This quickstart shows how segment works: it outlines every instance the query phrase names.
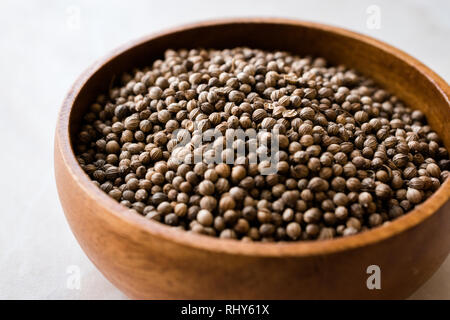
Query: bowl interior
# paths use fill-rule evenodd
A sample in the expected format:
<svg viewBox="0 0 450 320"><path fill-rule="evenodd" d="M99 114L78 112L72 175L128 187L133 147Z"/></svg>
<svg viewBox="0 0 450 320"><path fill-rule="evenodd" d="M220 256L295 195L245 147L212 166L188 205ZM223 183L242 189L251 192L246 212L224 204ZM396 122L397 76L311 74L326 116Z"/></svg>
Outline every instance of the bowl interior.
<svg viewBox="0 0 450 320"><path fill-rule="evenodd" d="M450 120L449 89L447 84L430 70L417 61L402 52L376 40L341 29L317 24L286 20L266 19L219 21L220 22L203 23L177 29L155 35L130 43L119 49L87 70L72 89L66 101L71 102L68 117L68 126L70 138L74 137L83 116L87 109L95 100L98 94L107 93L115 79L119 79L123 72L130 71L137 67L150 66L155 59L162 58L165 49L194 48L198 47L211 48L229 48L237 46L245 46L263 49L288 51L301 55L311 55L325 57L330 64L344 64L373 79L381 86L395 94L409 106L424 112L431 126L441 137L446 147L450 149L450 130L446 130L446 123ZM386 237L418 223L432 213L421 211L414 219L410 219L402 228L392 226L404 219L406 215L387 226L379 227L367 232L350 237L376 241L378 229L387 229L378 236ZM425 204L438 199L434 196L440 192L445 192L446 198L435 204L434 210L448 200L449 180ZM337 243L346 239L329 240ZM80 178L87 184L87 176Z"/></svg>

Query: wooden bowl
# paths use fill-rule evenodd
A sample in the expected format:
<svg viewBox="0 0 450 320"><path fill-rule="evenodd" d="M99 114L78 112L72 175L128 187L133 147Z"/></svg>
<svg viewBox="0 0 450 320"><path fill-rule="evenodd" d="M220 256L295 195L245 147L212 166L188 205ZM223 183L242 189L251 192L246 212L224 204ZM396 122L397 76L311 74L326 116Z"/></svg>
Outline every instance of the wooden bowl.
<svg viewBox="0 0 450 320"><path fill-rule="evenodd" d="M176 299L327 299L406 298L433 274L448 255L450 248L450 180L446 181L428 200L407 214L387 225L353 236L331 240L290 243L243 243L187 233L147 219L126 209L95 186L77 163L71 144L71 140L83 114L99 93L107 92L111 79L134 67L149 65L167 49L203 47L221 48L247 46L264 49L282 49L303 55L310 54L323 56L332 64L343 63L374 79L394 93L412 107L422 110L447 147L450 148L450 132L447 127L450 119L449 85L436 74L416 60L401 51L374 39L338 28L312 23L281 19L232 19L194 24L149 36L120 48L88 69L75 83L64 101L57 124L55 144L55 171L59 196L68 221L83 250L103 274L117 287L131 298ZM381 268L381 290L369 290L366 283L369 276L367 269L372 264Z"/></svg>

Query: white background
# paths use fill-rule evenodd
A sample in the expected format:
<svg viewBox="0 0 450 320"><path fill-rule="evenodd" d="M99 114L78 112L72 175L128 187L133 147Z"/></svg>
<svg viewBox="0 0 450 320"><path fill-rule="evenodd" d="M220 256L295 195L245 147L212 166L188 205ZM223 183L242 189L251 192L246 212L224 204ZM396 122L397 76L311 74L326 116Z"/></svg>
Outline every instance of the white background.
<svg viewBox="0 0 450 320"><path fill-rule="evenodd" d="M0 176L0 298L7 299L121 299L126 297L109 283L86 257L73 236L66 222L57 197L53 171L53 136L58 109L69 87L83 70L112 49L128 41L155 31L179 24L218 17L251 16L273 16L305 19L345 27L380 39L401 49L414 56L437 72L448 82L450 78L450 1L285 1L281 0L263 1L226 0L222 1L11 1L1 0L0 5ZM439 270L412 298L450 299L450 257ZM381 10L381 28L374 30L367 27L367 7L377 4ZM81 273L81 290L67 288L69 266L77 266Z"/></svg>

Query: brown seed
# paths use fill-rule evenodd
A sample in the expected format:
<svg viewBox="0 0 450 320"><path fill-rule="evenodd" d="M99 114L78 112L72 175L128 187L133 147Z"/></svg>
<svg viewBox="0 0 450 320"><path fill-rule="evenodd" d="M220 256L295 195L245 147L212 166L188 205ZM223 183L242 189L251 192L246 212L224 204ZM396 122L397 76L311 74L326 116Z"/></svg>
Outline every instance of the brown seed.
<svg viewBox="0 0 450 320"><path fill-rule="evenodd" d="M219 176L223 178L227 178L229 177L231 172L230 168L227 164L221 163L222 164L218 164L214 169Z"/></svg>
<svg viewBox="0 0 450 320"><path fill-rule="evenodd" d="M432 182L431 178L425 175L422 175L418 178L420 178L421 181L422 179L423 185L423 189L427 190L428 189L432 186Z"/></svg>
<svg viewBox="0 0 450 320"><path fill-rule="evenodd" d="M163 91L162 92L161 88L155 86L155 87L150 88L149 93L149 97L156 100L161 98Z"/></svg>
<svg viewBox="0 0 450 320"><path fill-rule="evenodd" d="M214 183L209 180L205 180L201 182L199 186L199 190L200 194L205 195L212 195L214 192Z"/></svg>
<svg viewBox="0 0 450 320"><path fill-rule="evenodd" d="M224 229L225 229L225 222L223 218L224 217L218 216L214 218L214 220L213 224L215 229L220 232L221 231Z"/></svg>
<svg viewBox="0 0 450 320"><path fill-rule="evenodd" d="M179 220L177 215L173 213L168 213L164 218L165 225L166 224L173 226L177 225Z"/></svg>
<svg viewBox="0 0 450 320"><path fill-rule="evenodd" d="M319 209L315 208L311 208L305 212L303 218L306 223L315 223L319 222L322 215L321 211Z"/></svg>
<svg viewBox="0 0 450 320"><path fill-rule="evenodd" d="M271 221L272 217L271 213L268 209L262 208L261 209L257 211L257 218L260 223L266 223Z"/></svg>
<svg viewBox="0 0 450 320"><path fill-rule="evenodd" d="M228 98L231 102L235 102L238 103L242 101L245 97L245 96L242 92L235 90L234 90L229 93Z"/></svg>
<svg viewBox="0 0 450 320"><path fill-rule="evenodd" d="M219 209L224 212L231 209L234 209L236 204L234 200L231 196L222 196L219 203Z"/></svg>
<svg viewBox="0 0 450 320"><path fill-rule="evenodd" d="M160 122L164 124L168 122L170 120L171 116L170 112L167 110L160 110L162 111L158 112L157 117Z"/></svg>
<svg viewBox="0 0 450 320"><path fill-rule="evenodd" d="M420 191L416 189L412 188L408 188L406 195L407 198L410 203L415 204L419 203L422 199L422 195Z"/></svg>
<svg viewBox="0 0 450 320"><path fill-rule="evenodd" d="M253 121L258 122L262 121L264 119L268 116L267 112L263 109L257 109L253 112L252 117Z"/></svg>
<svg viewBox="0 0 450 320"><path fill-rule="evenodd" d="M234 231L239 234L243 234L247 233L250 227L248 222L246 219L240 218L236 223L234 227Z"/></svg>
<svg viewBox="0 0 450 320"><path fill-rule="evenodd" d="M157 161L161 159L163 154L161 149L159 148L152 148L150 152L150 157L152 161Z"/></svg>
<svg viewBox="0 0 450 320"><path fill-rule="evenodd" d="M224 220L227 224L231 225L235 224L239 217L239 215L237 211L233 210L226 210L223 215L224 219Z"/></svg>
<svg viewBox="0 0 450 320"><path fill-rule="evenodd" d="M380 214L376 213L369 215L369 222L370 226L374 227L382 224L383 220Z"/></svg>
<svg viewBox="0 0 450 320"><path fill-rule="evenodd" d="M402 187L403 185L403 180L399 174L395 175L394 175L392 179L391 184L394 189L398 189Z"/></svg>
<svg viewBox="0 0 450 320"><path fill-rule="evenodd" d="M154 172L151 177L151 182L156 185L160 185L163 184L164 180L165 180L163 175L162 174L158 172Z"/></svg>
<svg viewBox="0 0 450 320"><path fill-rule="evenodd" d="M318 225L314 224L308 224L306 227L306 234L311 237L313 238L317 236L320 231L320 229Z"/></svg>
<svg viewBox="0 0 450 320"><path fill-rule="evenodd" d="M276 123L276 121L275 119L270 117L267 117L263 119L261 123L261 128L265 130L269 130L273 128Z"/></svg>
<svg viewBox="0 0 450 320"><path fill-rule="evenodd" d="M303 135L300 140L301 145L305 147L308 147L314 144L314 138L310 135Z"/></svg>
<svg viewBox="0 0 450 320"><path fill-rule="evenodd" d="M427 171L432 177L439 178L441 174L441 170L440 170L439 166L434 163L431 163L427 165L426 169Z"/></svg>
<svg viewBox="0 0 450 320"><path fill-rule="evenodd" d="M415 189L420 190L424 189L425 187L425 183L423 179L419 178L413 178L408 182L408 186Z"/></svg>
<svg viewBox="0 0 450 320"><path fill-rule="evenodd" d="M113 154L114 152L115 154L118 153L120 150L120 146L117 141L112 140L108 142L107 141L105 149L107 153Z"/></svg>
<svg viewBox="0 0 450 320"><path fill-rule="evenodd" d="M392 193L392 189L386 184L380 183L380 184L376 186L375 191L376 196L382 199L387 199L391 197Z"/></svg>
<svg viewBox="0 0 450 320"><path fill-rule="evenodd" d="M212 225L214 219L212 213L207 210L203 209L199 211L197 215L197 221L204 226L208 226Z"/></svg>
<svg viewBox="0 0 450 320"><path fill-rule="evenodd" d="M372 195L370 193L366 192L362 192L361 194L360 192L358 199L359 197L359 202L362 206L367 207L372 201Z"/></svg>
<svg viewBox="0 0 450 320"><path fill-rule="evenodd" d="M215 190L220 194L224 193L228 191L229 191L230 185L229 181L227 179L223 178L219 178L215 185Z"/></svg>
<svg viewBox="0 0 450 320"><path fill-rule="evenodd" d="M354 116L356 121L361 124L368 121L368 114L364 111L357 111Z"/></svg>
<svg viewBox="0 0 450 320"><path fill-rule="evenodd" d="M414 178L417 174L417 171L415 167L413 166L411 167L406 167L403 172L403 175L405 179L410 179Z"/></svg>
<svg viewBox="0 0 450 320"><path fill-rule="evenodd" d="M136 201L145 201L147 199L148 195L147 191L143 189L140 189L136 191L135 196Z"/></svg>
<svg viewBox="0 0 450 320"><path fill-rule="evenodd" d="M172 209L172 208L169 202L163 202L159 204L157 208L157 211L162 214L167 214L171 213Z"/></svg>
<svg viewBox="0 0 450 320"><path fill-rule="evenodd" d="M308 184L308 189L311 189L311 191L316 192L322 192L328 190L329 186L328 182L321 178L315 177L311 179Z"/></svg>
<svg viewBox="0 0 450 320"><path fill-rule="evenodd" d="M346 223L347 228L353 228L359 231L361 228L361 222L357 219L353 217L352 217L348 219Z"/></svg>
<svg viewBox="0 0 450 320"><path fill-rule="evenodd" d="M407 155L399 153L399 154L394 155L393 160L394 164L398 167L400 168L405 167L409 160Z"/></svg>
<svg viewBox="0 0 450 320"><path fill-rule="evenodd" d="M229 190L229 194L235 199L235 201L239 202L243 200L246 194L244 189L243 189L239 187L234 187Z"/></svg>
<svg viewBox="0 0 450 320"><path fill-rule="evenodd" d="M337 163L341 165L345 165L347 163L347 159L348 159L345 153L341 152L337 152L334 156L334 158L336 162Z"/></svg>
<svg viewBox="0 0 450 320"><path fill-rule="evenodd" d="M403 210L400 206L396 205L393 205L389 210L389 216L391 219L395 219L403 215Z"/></svg>
<svg viewBox="0 0 450 320"><path fill-rule="evenodd" d="M265 223L266 224L262 224L259 229L259 233L264 237L268 237L272 235L275 231L275 227L273 224Z"/></svg>
<svg viewBox="0 0 450 320"><path fill-rule="evenodd" d="M334 228L322 228L320 231L318 238L318 239L323 240L331 239L335 237L336 232Z"/></svg>
<svg viewBox="0 0 450 320"><path fill-rule="evenodd" d="M336 206L346 206L349 200L346 194L339 192L340 193L336 193L333 197L333 202L334 202Z"/></svg>
<svg viewBox="0 0 450 320"><path fill-rule="evenodd" d="M244 167L239 165L234 167L233 168L231 172L231 179L236 182L237 182L245 178L246 174L246 171Z"/></svg>
<svg viewBox="0 0 450 320"><path fill-rule="evenodd" d="M296 240L300 237L301 233L301 227L299 223L295 222L292 222L288 224L286 228L286 233L292 240Z"/></svg>
<svg viewBox="0 0 450 320"><path fill-rule="evenodd" d="M348 215L348 211L346 207L340 206L338 206L335 211L335 213L336 217L340 220L342 220L346 219Z"/></svg>
<svg viewBox="0 0 450 320"><path fill-rule="evenodd" d="M358 231L358 230L352 227L347 227L343 232L343 236L347 236L354 235L359 232Z"/></svg>
<svg viewBox="0 0 450 320"><path fill-rule="evenodd" d="M179 203L175 206L174 211L174 213L179 217L184 217L187 213L188 208L186 204L184 203Z"/></svg>
<svg viewBox="0 0 450 320"><path fill-rule="evenodd" d="M237 236L234 230L228 229L226 229L221 232L219 237L225 239L236 239L237 237Z"/></svg>
<svg viewBox="0 0 450 320"><path fill-rule="evenodd" d="M211 181L211 182L215 182L219 179L219 175L217 173L214 169L208 169L204 174L205 179Z"/></svg>
<svg viewBox="0 0 450 320"><path fill-rule="evenodd" d="M361 183L359 179L352 177L353 178L349 178L346 182L346 186L349 191L355 191L353 192L359 191L361 187Z"/></svg>
<svg viewBox="0 0 450 320"><path fill-rule="evenodd" d="M128 130L134 130L138 128L140 124L140 120L138 115L137 114L133 114L125 119L124 122L124 127Z"/></svg>
<svg viewBox="0 0 450 320"><path fill-rule="evenodd" d="M300 114L300 118L304 120L313 120L315 115L315 113L313 109L309 107L305 107L301 109Z"/></svg>
<svg viewBox="0 0 450 320"><path fill-rule="evenodd" d="M213 212L214 208L215 210L217 206L217 201L215 197L211 196L205 196L201 198L200 203L200 207L203 209L209 210L209 211Z"/></svg>

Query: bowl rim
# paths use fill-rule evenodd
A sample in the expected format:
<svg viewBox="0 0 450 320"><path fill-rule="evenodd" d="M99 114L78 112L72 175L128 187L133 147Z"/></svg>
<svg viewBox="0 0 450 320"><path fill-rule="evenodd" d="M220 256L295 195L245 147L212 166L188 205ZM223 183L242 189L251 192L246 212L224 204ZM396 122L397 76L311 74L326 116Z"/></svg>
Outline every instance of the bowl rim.
<svg viewBox="0 0 450 320"><path fill-rule="evenodd" d="M448 84L433 71L414 58L402 51L374 38L338 27L301 20L281 18L231 18L227 19L216 19L186 24L147 35L136 40L129 41L98 60L80 75L70 89L64 100L58 116L55 138L55 153L60 152L62 161L72 177L83 190L84 194L98 202L105 210L105 220L111 215L121 222L136 228L146 236L155 237L194 249L238 255L262 257L294 257L322 255L339 252L373 244L398 235L407 230L416 226L430 217L450 199L450 179L446 180L442 186L428 199L407 214L385 225L351 236L325 240L313 240L294 242L277 242L265 243L257 242L247 243L240 241L205 236L191 233L171 227L156 221L149 220L122 205L93 184L88 175L82 170L75 157L70 138L69 127L69 121L73 104L88 79L106 64L121 54L138 45L169 34L202 27L210 27L237 23L244 24L265 24L299 26L337 34L378 48L389 54L394 55L425 76L441 94L450 106L450 89Z"/></svg>

